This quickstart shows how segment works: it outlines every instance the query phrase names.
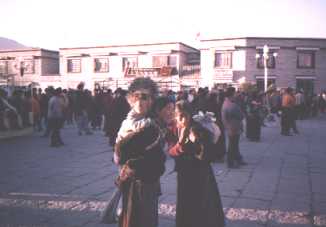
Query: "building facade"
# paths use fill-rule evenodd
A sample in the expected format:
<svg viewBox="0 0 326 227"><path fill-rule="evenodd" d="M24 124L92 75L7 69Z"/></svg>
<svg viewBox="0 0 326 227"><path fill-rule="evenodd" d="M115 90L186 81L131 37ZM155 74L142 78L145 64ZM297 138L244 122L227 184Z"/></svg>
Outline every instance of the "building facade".
<svg viewBox="0 0 326 227"><path fill-rule="evenodd" d="M303 90L308 93L318 93L323 90L326 90L326 39L302 38L285 38L251 37L245 37L243 38L231 38L221 39L201 40L201 78L206 86L212 87L215 84L232 84L236 86L244 82L257 84L258 88L263 89L264 85L264 76L263 45L269 46L267 65L268 84L274 83L279 88L291 87Z"/></svg>
<svg viewBox="0 0 326 227"><path fill-rule="evenodd" d="M59 52L38 48L26 48L28 49L6 50L0 50L0 84L5 85L23 86L27 86L33 83L38 84L42 87L53 86L60 86L61 82L59 74Z"/></svg>
<svg viewBox="0 0 326 227"><path fill-rule="evenodd" d="M86 88L92 90L98 86L109 87L112 89L119 87L127 88L130 81L137 77L149 77L156 81L161 88L179 90L182 85L179 79L183 76L187 77L189 72L196 71L195 64L199 70L200 58L200 54L199 50L179 42L173 43L161 43L149 44L123 45L88 47L68 48L60 48L60 73L63 83L68 88L75 88L81 81L85 83Z"/></svg>

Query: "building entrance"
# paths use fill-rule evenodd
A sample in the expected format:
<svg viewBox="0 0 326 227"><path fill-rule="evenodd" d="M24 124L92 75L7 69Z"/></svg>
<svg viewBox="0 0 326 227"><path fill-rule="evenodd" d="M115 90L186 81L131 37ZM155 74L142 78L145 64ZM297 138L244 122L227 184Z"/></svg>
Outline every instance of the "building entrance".
<svg viewBox="0 0 326 227"><path fill-rule="evenodd" d="M314 80L312 79L296 79L296 89L299 90L303 90L304 94L307 95L312 95L314 92Z"/></svg>

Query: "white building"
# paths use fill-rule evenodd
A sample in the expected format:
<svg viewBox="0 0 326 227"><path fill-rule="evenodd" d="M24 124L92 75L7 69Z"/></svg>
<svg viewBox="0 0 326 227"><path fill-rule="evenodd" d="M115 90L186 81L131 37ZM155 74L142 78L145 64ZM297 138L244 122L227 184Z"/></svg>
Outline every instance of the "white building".
<svg viewBox="0 0 326 227"><path fill-rule="evenodd" d="M43 88L50 85L55 86L60 86L61 82L59 74L59 52L38 48L25 48L27 49L7 50L0 50L0 84L4 85L5 84L19 86L27 86L33 82L40 84Z"/></svg>
<svg viewBox="0 0 326 227"><path fill-rule="evenodd" d="M268 74L268 83L275 83L277 87L281 88L290 86L294 88L303 89L309 93L315 92L316 93L326 89L326 39L308 38L281 38L259 37L245 37L243 38L229 38L221 39L201 40L201 77L207 86L212 86L215 84L221 84L228 83L236 86L243 82L256 83L261 90L264 86L264 65L262 59L263 46L268 45L269 49L267 66Z"/></svg>
<svg viewBox="0 0 326 227"><path fill-rule="evenodd" d="M88 47L60 48L60 74L62 77L62 82L69 88L75 88L83 80L87 89L93 90L96 84L103 86L107 86L113 89L120 87L126 88L131 80L138 76L150 77L158 83L161 88L165 88L177 90L181 87L180 77L191 71L191 65L199 65L200 59L200 54L199 50L179 42L173 42L169 43L156 43L150 44L120 45ZM195 84L195 81L189 81L189 85Z"/></svg>

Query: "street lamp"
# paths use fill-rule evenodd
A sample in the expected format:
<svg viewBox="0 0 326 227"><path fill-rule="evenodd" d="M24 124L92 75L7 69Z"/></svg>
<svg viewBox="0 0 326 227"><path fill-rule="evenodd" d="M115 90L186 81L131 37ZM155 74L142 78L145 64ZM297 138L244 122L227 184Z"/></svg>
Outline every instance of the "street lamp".
<svg viewBox="0 0 326 227"><path fill-rule="evenodd" d="M256 54L256 58L259 59L257 58L263 57L264 73L264 92L267 92L268 82L268 64L269 54L269 50L270 48L265 44L263 47L263 52L262 57L260 54ZM273 53L273 57L277 57L277 53Z"/></svg>
<svg viewBox="0 0 326 227"><path fill-rule="evenodd" d="M269 106L267 90L268 80L268 66L269 52L270 48L265 44L263 48L263 53L262 55L257 53L256 56L257 59L262 57L263 58L264 66L264 90L266 97L266 101L267 107ZM274 58L277 57L277 53L274 52L273 55Z"/></svg>
<svg viewBox="0 0 326 227"><path fill-rule="evenodd" d="M266 45L265 44L263 48L263 52L264 68L264 91L267 92L268 78L268 70L267 63L268 59L269 55L268 57L269 47Z"/></svg>

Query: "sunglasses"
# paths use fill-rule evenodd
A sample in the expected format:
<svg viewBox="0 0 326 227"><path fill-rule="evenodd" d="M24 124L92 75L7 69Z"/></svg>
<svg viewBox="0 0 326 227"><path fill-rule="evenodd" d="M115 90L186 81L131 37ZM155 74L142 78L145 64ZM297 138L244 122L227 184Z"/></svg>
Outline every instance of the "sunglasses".
<svg viewBox="0 0 326 227"><path fill-rule="evenodd" d="M134 93L133 95L136 99L140 100L144 100L145 101L150 99L151 97L149 94L145 93Z"/></svg>

